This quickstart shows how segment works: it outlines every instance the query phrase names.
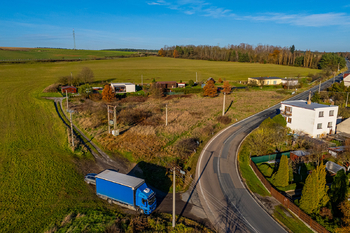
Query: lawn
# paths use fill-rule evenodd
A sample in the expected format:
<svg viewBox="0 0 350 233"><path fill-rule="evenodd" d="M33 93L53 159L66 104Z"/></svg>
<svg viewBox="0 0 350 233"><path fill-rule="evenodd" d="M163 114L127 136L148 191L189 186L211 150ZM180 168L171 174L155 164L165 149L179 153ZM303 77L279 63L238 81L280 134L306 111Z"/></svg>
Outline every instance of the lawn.
<svg viewBox="0 0 350 233"><path fill-rule="evenodd" d="M90 59L121 56L127 56L135 53L134 52L114 51L90 50L84 50L62 49L38 48L0 48L0 60L6 60L29 59L58 59L62 60L79 59Z"/></svg>
<svg viewBox="0 0 350 233"><path fill-rule="evenodd" d="M295 76L299 73L305 75L310 72L316 72L318 70L272 65L202 61L152 57L134 58L77 62L43 63L21 64L0 64L0 76L2 89L0 110L1 114L0 121L0 180L2 187L0 191L0 232L42 232L53 222L59 221L73 209L86 208L95 208L104 206L103 202L97 198L92 189L83 182L83 173L76 164L77 160L87 160L83 158L78 158L68 149L66 130L62 122L57 115L52 101L41 99L41 93L44 88L57 81L58 77L72 73L76 75L85 66L89 67L94 71L96 80L115 81L122 82L126 81L139 82L142 73L144 77L144 82L151 81L153 77L159 80L195 80L195 71L201 80L207 79L210 75L214 78L222 77L228 80L245 80L250 76L266 75L273 76ZM265 106L253 106L246 109L240 117L247 117ZM245 104L251 94L247 92L244 96L237 96L234 102L239 101ZM234 111L240 112L240 109L235 109Z"/></svg>

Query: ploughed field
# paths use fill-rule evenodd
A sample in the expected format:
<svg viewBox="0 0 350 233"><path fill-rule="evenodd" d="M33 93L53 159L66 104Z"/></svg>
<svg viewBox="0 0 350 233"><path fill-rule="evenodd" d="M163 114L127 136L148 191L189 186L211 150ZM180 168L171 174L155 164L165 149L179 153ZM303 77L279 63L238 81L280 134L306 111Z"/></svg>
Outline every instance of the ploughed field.
<svg viewBox="0 0 350 233"><path fill-rule="evenodd" d="M315 74L316 70L283 66L271 65L204 61L151 57L95 61L47 63L7 64L0 64L1 93L0 98L0 185L0 232L39 232L48 229L50 224L61 220L74 209L105 207L104 202L97 198L92 188L85 184L83 180L84 175L81 169L77 164L87 161L93 163L93 157L88 154L81 156L74 155L68 148L66 129L62 122L57 115L53 102L41 98L43 89L51 84L56 82L59 77L80 72L81 68L87 66L93 70L97 81L132 82L140 82L140 76L144 75L144 82L148 82L154 78L158 81L174 80L175 81L195 79L195 72L198 72L198 78L203 80L209 77L231 80L245 80L250 76L295 76L300 73L303 77L310 72ZM254 97L255 103L249 101L254 92L248 92L239 96L232 95L233 107L239 113L239 108L246 109L242 117L252 114L257 111L278 100L278 94L267 93L268 97L276 96L275 100L258 101L262 95ZM214 116L220 113L220 106L212 110ZM220 105L219 97L211 100L214 105ZM192 102L196 105L199 100L195 97ZM233 119L236 113L228 111ZM241 98L240 105L233 106ZM178 103L178 109L185 99ZM229 95L226 104L231 101ZM192 123L184 126L193 127Z"/></svg>

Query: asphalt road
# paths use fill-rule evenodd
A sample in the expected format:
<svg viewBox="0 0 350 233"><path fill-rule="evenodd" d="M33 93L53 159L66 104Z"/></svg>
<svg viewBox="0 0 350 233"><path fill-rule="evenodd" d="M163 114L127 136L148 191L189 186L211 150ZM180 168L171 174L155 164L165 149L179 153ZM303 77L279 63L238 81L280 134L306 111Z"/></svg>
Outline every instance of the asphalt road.
<svg viewBox="0 0 350 233"><path fill-rule="evenodd" d="M237 166L237 151L241 142L252 130L259 126L262 121L277 114L281 104L278 104L230 126L220 132L211 139L203 150L198 161L196 175L196 187L200 200L201 204L213 226L220 232L286 232L286 230L273 219L256 201L245 187L241 181ZM309 90L291 97L289 100L306 100L309 94ZM321 84L321 90L330 86L335 80L331 79ZM318 91L319 85L309 89L313 92ZM339 81L342 76L336 76L335 81Z"/></svg>

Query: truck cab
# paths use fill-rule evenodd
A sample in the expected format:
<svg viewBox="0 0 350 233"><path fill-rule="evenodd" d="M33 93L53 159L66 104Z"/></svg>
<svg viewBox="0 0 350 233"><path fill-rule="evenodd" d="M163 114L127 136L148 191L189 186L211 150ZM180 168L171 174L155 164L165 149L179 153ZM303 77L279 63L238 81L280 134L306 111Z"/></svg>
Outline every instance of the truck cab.
<svg viewBox="0 0 350 233"><path fill-rule="evenodd" d="M136 191L136 197L135 195L136 201L136 206L138 206L141 213L147 214L147 215L151 213L155 210L157 203L156 204L156 199L155 192L149 188L148 187L146 183L143 183Z"/></svg>

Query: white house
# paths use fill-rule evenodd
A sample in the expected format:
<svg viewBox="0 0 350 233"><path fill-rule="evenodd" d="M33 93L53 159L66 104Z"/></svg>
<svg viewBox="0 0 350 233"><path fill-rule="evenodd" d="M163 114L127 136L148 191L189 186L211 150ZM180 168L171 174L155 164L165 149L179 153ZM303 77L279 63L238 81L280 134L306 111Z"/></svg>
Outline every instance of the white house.
<svg viewBox="0 0 350 233"><path fill-rule="evenodd" d="M135 84L131 83L112 83L110 84L112 88L115 93L125 93L134 92L136 91Z"/></svg>
<svg viewBox="0 0 350 233"><path fill-rule="evenodd" d="M344 73L343 76L343 81L345 86L348 87L350 86L350 74L348 73Z"/></svg>
<svg viewBox="0 0 350 233"><path fill-rule="evenodd" d="M282 79L281 82L283 85L295 86L299 84L297 83L299 83L297 79Z"/></svg>
<svg viewBox="0 0 350 233"><path fill-rule="evenodd" d="M336 125L338 110L338 106L330 105L326 105L315 103L310 102L312 101L297 100L293 101L285 101L281 102L281 106L280 111L285 118L287 122L287 127L291 128L294 131L301 131L307 134L311 137L322 137L328 134L334 134Z"/></svg>

